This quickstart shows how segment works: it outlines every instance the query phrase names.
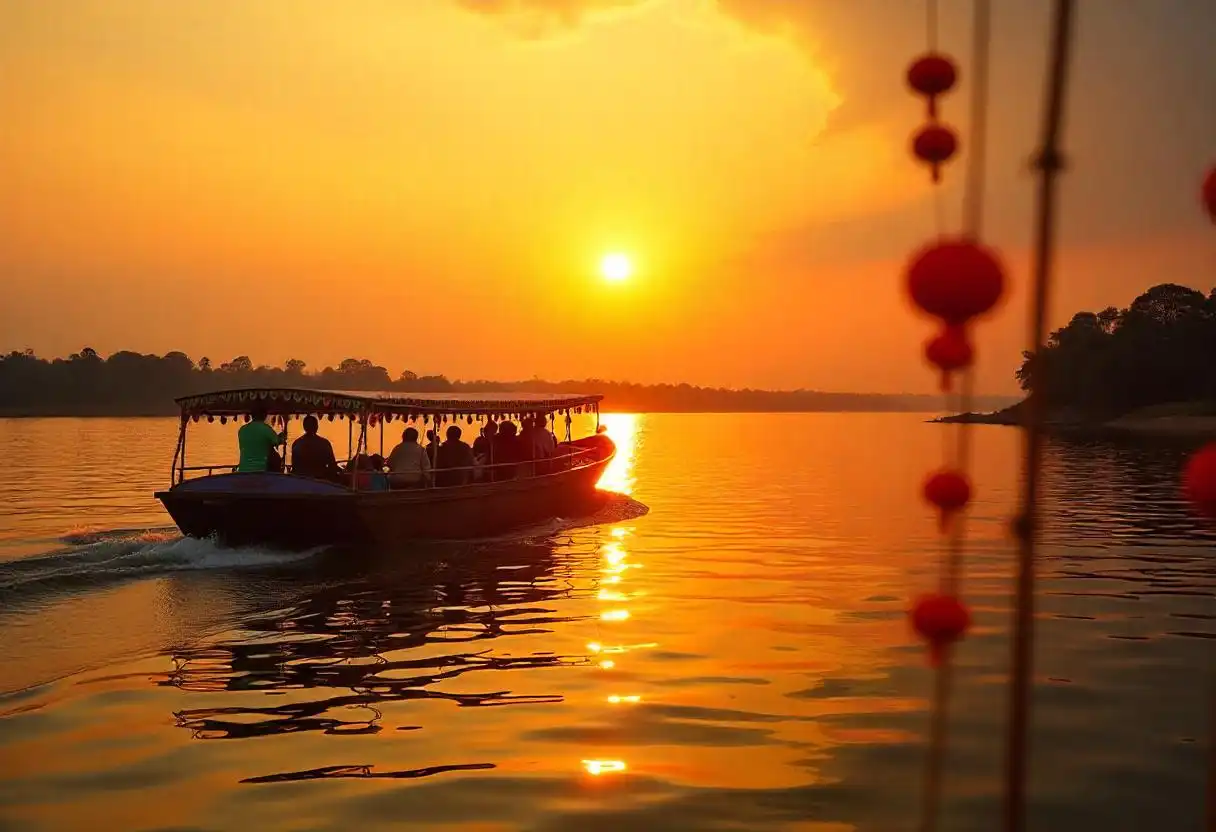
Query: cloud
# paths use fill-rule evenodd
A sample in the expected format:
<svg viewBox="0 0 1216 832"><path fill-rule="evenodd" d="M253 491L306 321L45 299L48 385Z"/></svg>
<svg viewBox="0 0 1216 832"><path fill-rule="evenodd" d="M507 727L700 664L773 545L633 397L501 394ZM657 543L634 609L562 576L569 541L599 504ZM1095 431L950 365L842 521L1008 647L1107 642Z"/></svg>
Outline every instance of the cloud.
<svg viewBox="0 0 1216 832"><path fill-rule="evenodd" d="M625 10L646 3L650 0L455 0L459 5L473 12L499 17L510 24L517 33L527 37L541 37L568 30L577 26L590 16L600 13Z"/></svg>
<svg viewBox="0 0 1216 832"><path fill-rule="evenodd" d="M892 64L892 55L911 56L925 49L925 22L922 4L884 0L853 0L847 4L834 0L812 0L796 3L786 0L680 0L692 10L716 9L722 17L760 35L786 38L795 42L819 70L827 72L844 101L831 118L831 130L846 130L890 116L889 103L893 94L900 94L902 65ZM460 6L473 12L497 17L517 33L530 39L560 35L608 13L626 11L655 3L677 5L676 0L455 0Z"/></svg>

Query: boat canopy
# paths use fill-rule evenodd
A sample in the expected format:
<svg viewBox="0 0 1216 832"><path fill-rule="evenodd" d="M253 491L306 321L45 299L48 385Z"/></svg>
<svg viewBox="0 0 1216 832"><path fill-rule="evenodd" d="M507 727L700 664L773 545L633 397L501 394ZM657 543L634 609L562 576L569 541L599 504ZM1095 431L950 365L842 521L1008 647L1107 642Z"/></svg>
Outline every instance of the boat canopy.
<svg viewBox="0 0 1216 832"><path fill-rule="evenodd" d="M285 388L248 388L212 392L175 399L184 417L233 416L246 415L259 406L269 415L290 416L309 414L361 416L380 415L419 416L432 415L479 416L505 417L510 415L596 412L603 395L551 394L526 393L412 394L395 391L337 391Z"/></svg>

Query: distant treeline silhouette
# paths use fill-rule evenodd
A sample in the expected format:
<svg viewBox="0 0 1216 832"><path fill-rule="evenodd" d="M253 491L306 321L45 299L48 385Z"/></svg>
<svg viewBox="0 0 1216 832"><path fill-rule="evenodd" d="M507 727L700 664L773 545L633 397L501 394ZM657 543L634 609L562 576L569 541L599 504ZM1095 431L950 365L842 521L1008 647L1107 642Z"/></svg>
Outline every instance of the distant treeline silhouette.
<svg viewBox="0 0 1216 832"><path fill-rule="evenodd" d="M1078 312L1066 326L1052 333L1046 346L1038 355L1027 351L1016 377L1024 391L1041 391L1052 409L1071 409L1090 416L1114 417L1142 407L1177 403L1216 402L1216 287L1208 294L1176 284L1160 284L1142 293L1126 310L1109 307L1099 312Z"/></svg>
<svg viewBox="0 0 1216 832"><path fill-rule="evenodd" d="M28 350L0 356L0 415L156 415L176 413L173 398L213 390L253 387L284 387L343 390L396 390L404 392L597 392L606 395L605 408L618 411L673 412L933 411L941 408L940 396L833 393L802 390L781 391L713 389L681 384L642 385L593 379L556 382L536 380L514 382L452 381L442 375L420 376L406 369L395 377L384 367L365 359L347 358L337 366L311 372L303 361L291 358L282 368L257 365L247 356L239 356L217 366L207 357L194 361L184 353L173 351L161 356L122 351L105 358L89 347L66 358L43 359ZM994 408L1008 399L992 398Z"/></svg>

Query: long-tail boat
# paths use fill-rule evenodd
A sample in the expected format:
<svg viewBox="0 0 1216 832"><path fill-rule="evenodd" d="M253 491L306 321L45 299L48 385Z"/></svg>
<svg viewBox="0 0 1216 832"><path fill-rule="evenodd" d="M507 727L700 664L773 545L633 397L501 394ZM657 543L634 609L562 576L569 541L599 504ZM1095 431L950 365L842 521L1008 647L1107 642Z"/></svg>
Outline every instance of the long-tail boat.
<svg viewBox="0 0 1216 832"><path fill-rule="evenodd" d="M464 539L499 534L550 519L593 511L602 499L595 485L615 454L615 446L599 426L599 395L484 394L415 396L392 392L350 392L278 388L226 390L179 398L180 426L169 489L155 494L185 536L214 539L231 546L258 544L289 548L351 543L390 543L421 539ZM478 465L462 485L440 485L434 476L415 488L368 490L355 461L366 458L370 434L395 422L433 428L441 436L445 425L528 418L543 417L555 441L559 417L564 421L565 435L553 455L533 461ZM330 480L294 474L285 448L282 471L237 472L235 464L190 466L187 462L187 433L191 423L249 419L254 412L265 413L274 425L288 432L293 420L307 415L350 421L348 460ZM571 438L572 415L581 413L595 414L596 432L582 438Z"/></svg>

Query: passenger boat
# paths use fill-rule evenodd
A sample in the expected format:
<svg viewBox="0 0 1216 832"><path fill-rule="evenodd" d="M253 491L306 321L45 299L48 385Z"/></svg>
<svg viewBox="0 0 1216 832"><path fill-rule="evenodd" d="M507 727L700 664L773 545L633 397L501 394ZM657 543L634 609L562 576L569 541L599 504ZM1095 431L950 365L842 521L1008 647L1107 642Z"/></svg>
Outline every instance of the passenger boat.
<svg viewBox="0 0 1216 832"><path fill-rule="evenodd" d="M394 392L350 392L296 389L238 389L178 398L180 427L169 489L155 494L185 536L214 538L226 545L265 544L286 549L349 543L387 543L423 539L459 539L495 535L558 517L592 512L602 499L595 485L615 454L615 446L599 426L599 395L562 396L533 394L412 396ZM561 416L566 432L553 457L533 462L478 466L475 481L461 485L436 486L433 479L416 489L366 490L351 461L366 453L372 435L377 432L382 449L386 428L394 445L403 427L433 428L439 437L450 424L472 425L541 415L552 432ZM348 421L348 457L339 479L323 480L293 474L285 445L283 472L236 472L236 465L187 465L187 433L191 423L247 420L257 411L264 411L273 427L291 432L292 421L307 415ZM572 417L581 412L595 415L595 433L579 439L571 438Z"/></svg>

